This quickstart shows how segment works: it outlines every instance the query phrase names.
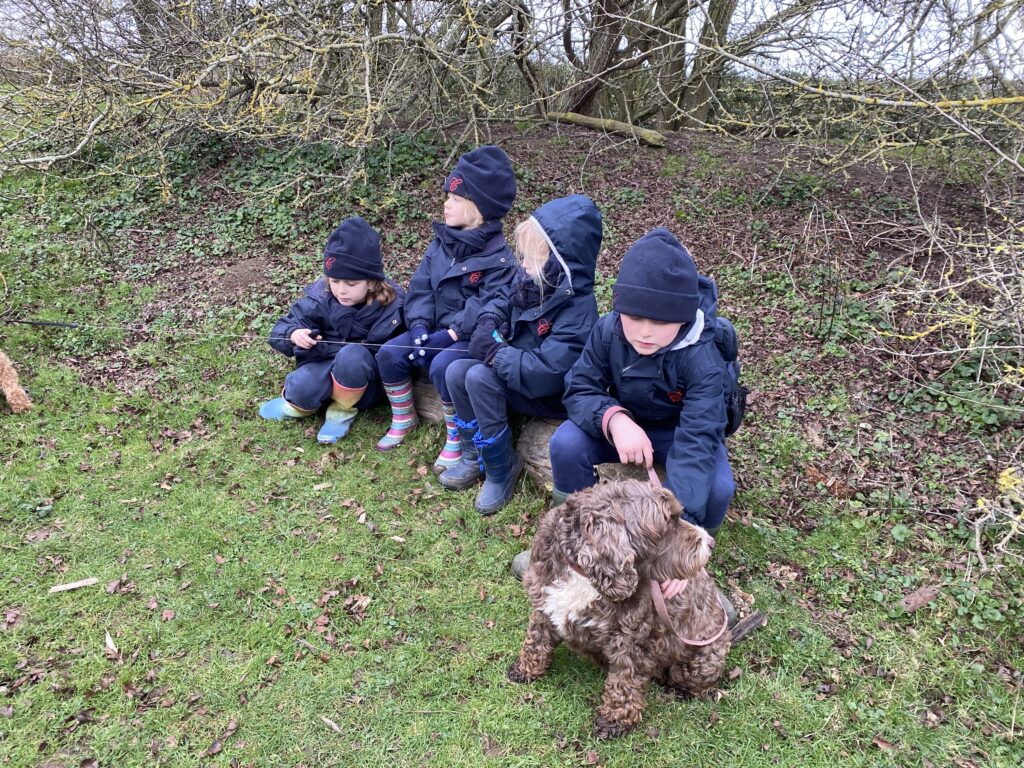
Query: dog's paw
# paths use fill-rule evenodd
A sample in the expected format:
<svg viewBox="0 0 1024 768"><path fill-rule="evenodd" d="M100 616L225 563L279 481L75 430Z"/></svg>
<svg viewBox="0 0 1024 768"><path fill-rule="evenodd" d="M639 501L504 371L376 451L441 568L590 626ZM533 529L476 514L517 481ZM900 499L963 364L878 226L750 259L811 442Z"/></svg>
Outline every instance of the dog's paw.
<svg viewBox="0 0 1024 768"><path fill-rule="evenodd" d="M599 713L595 718L593 732L595 737L602 740L619 737L629 732L634 729L635 724L626 723L609 719Z"/></svg>
<svg viewBox="0 0 1024 768"><path fill-rule="evenodd" d="M507 676L510 681L517 683L524 683L531 682L533 678L529 677L522 671L519 660L516 660L509 668L507 672Z"/></svg>

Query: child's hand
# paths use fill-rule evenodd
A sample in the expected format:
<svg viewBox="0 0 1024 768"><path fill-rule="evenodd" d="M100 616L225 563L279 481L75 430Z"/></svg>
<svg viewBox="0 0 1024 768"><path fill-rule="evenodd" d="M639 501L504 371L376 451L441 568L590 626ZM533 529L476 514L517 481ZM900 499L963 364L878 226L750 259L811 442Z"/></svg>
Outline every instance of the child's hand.
<svg viewBox="0 0 1024 768"><path fill-rule="evenodd" d="M293 345L305 349L312 349L317 343L316 337L320 335L317 330L301 328L292 332L289 338Z"/></svg>
<svg viewBox="0 0 1024 768"><path fill-rule="evenodd" d="M410 330L410 337L412 344L419 349L413 349L406 357L415 365L422 367L425 361L423 359L427 353L421 347L428 341L429 337L428 329L422 325L415 325Z"/></svg>
<svg viewBox="0 0 1024 768"><path fill-rule="evenodd" d="M653 446L645 431L624 412L620 412L613 415L608 425L608 431L612 437L612 441L618 452L620 462L624 464L639 464L651 469L653 465Z"/></svg>
<svg viewBox="0 0 1024 768"><path fill-rule="evenodd" d="M688 581L684 579L674 579L660 582L660 587L665 600L669 600L684 591L688 584Z"/></svg>

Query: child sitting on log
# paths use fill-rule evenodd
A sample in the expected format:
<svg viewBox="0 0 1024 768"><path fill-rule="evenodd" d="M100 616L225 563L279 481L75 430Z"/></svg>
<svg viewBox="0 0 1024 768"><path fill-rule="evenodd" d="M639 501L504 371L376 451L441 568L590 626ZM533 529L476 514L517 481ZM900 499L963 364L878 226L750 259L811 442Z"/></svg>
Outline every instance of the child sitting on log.
<svg viewBox="0 0 1024 768"><path fill-rule="evenodd" d="M549 445L553 476L553 505L563 504L569 494L596 484L595 466L615 461L652 467L655 461L666 465L666 486L683 505L683 518L715 535L723 524L735 487L725 445L727 366L715 338L721 324L716 316L717 290L712 279L699 274L687 249L665 228L656 228L639 239L624 255L613 291L613 311L598 320L582 353L566 377L565 404L569 417L552 435ZM515 557L512 570L520 577L529 563L528 552ZM669 584L667 596L679 585Z"/></svg>
<svg viewBox="0 0 1024 768"><path fill-rule="evenodd" d="M454 361L448 368L445 380L455 406L455 421L462 441L462 461L440 475L440 484L451 490L469 488L482 476L486 479L474 505L483 516L495 513L509 501L524 463L514 449L508 421L509 410L531 416L565 418L562 402L565 374L577 359L598 315L593 289L596 262L602 239L602 216L592 201L583 195L576 195L547 202L516 227L515 245L521 264L513 282L510 301L480 315L468 349L471 358Z"/></svg>
<svg viewBox="0 0 1024 768"><path fill-rule="evenodd" d="M515 262L503 235L502 220L511 208L517 190L509 157L497 146L484 146L462 155L444 182L444 222L433 222L434 237L410 283L405 305L407 331L379 349L377 359L385 391L392 407L392 424L376 446L381 452L393 449L419 424L412 396L412 374L415 367L426 368L442 402L446 440L432 468L439 474L459 463L463 446L454 420L455 410L445 382L445 371L454 360L468 357L468 344L482 314L494 312L495 303L507 302Z"/></svg>

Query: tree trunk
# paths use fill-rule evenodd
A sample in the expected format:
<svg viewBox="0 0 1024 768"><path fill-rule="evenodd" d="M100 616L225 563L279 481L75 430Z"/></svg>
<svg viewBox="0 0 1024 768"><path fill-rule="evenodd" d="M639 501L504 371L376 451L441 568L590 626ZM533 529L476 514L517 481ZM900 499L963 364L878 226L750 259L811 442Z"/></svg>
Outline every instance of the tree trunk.
<svg viewBox="0 0 1024 768"><path fill-rule="evenodd" d="M594 107L596 98L604 84L604 76L615 63L621 38L625 27L626 19L632 8L633 2L617 0L600 0L593 5L591 24L591 35L586 57L586 69L580 75L580 81L568 91L566 98L567 111L583 114L590 114Z"/></svg>
<svg viewBox="0 0 1024 768"><path fill-rule="evenodd" d="M685 91L686 50L685 35L689 6L683 4L675 15L665 20L658 38L659 45L667 45L659 55L660 66L655 69L662 85L661 89L669 98L661 107L661 127L675 129L679 127L678 120L679 105Z"/></svg>
<svg viewBox="0 0 1024 768"><path fill-rule="evenodd" d="M721 76L724 60L716 51L708 49L723 47L726 41L728 28L737 5L737 0L711 0L706 20L699 39L700 49L696 57L683 100L684 124L688 127L699 127L706 123L710 110L711 103L717 91Z"/></svg>

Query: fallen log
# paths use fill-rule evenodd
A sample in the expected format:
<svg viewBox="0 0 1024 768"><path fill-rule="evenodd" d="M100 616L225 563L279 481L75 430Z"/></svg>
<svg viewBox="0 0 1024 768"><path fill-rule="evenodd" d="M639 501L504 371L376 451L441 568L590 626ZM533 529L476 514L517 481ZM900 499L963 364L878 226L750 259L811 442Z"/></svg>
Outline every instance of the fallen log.
<svg viewBox="0 0 1024 768"><path fill-rule="evenodd" d="M614 120L587 116L571 112L547 112L547 118L553 122L565 122L605 132L633 137L637 140L649 145L659 147L665 146L666 140L664 135L654 130L642 128L626 123Z"/></svg>

